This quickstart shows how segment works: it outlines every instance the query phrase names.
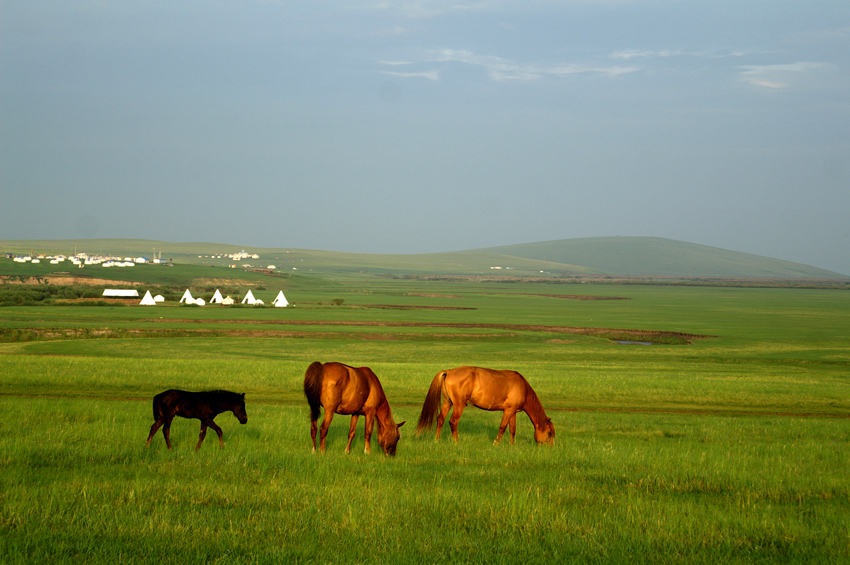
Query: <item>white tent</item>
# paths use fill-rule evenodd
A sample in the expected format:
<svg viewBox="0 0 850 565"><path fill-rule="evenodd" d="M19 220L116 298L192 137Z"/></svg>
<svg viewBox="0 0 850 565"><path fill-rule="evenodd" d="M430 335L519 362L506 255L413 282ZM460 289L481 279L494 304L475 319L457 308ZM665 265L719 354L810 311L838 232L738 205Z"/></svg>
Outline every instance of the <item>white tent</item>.
<svg viewBox="0 0 850 565"><path fill-rule="evenodd" d="M182 303L192 304L194 303L194 299L191 294L189 289L187 289L183 295L179 302Z"/></svg>
<svg viewBox="0 0 850 565"><path fill-rule="evenodd" d="M275 299L274 298L273 304L277 307L285 307L289 304L282 291L281 290Z"/></svg>
<svg viewBox="0 0 850 565"><path fill-rule="evenodd" d="M210 304L219 304L223 302L223 297L219 290L217 288L213 296L210 300Z"/></svg>
<svg viewBox="0 0 850 565"><path fill-rule="evenodd" d="M147 290L143 298L140 303L140 305L156 305L156 303L149 290Z"/></svg>
<svg viewBox="0 0 850 565"><path fill-rule="evenodd" d="M165 298L161 295L157 295L153 298L156 303L160 303L165 302Z"/></svg>
<svg viewBox="0 0 850 565"><path fill-rule="evenodd" d="M260 303L253 295L251 290L249 289L245 296L241 302L243 304L248 304L250 305Z"/></svg>
<svg viewBox="0 0 850 565"><path fill-rule="evenodd" d="M194 303L199 306L203 306L206 304L204 300L205 299L199 298L195 300Z"/></svg>

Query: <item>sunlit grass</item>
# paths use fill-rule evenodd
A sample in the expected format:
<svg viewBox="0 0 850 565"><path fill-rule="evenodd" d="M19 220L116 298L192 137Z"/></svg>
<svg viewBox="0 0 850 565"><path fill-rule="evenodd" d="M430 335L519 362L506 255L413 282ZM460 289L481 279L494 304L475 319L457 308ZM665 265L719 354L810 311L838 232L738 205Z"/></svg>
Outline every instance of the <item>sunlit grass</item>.
<svg viewBox="0 0 850 565"><path fill-rule="evenodd" d="M317 323L299 328L324 333L323 321L415 321L427 324L472 322L652 329L716 335L684 346L623 346L601 338L524 329L336 326L334 335L279 337L196 336L57 339L0 345L0 561L12 563L57 562L161 563L474 562L501 563L840 562L850 560L849 514L850 367L850 294L834 291L603 287L582 285L579 292L623 295L630 300L586 302L520 294L554 293L549 286L430 284L397 281L349 291L345 307L319 306L289 310L165 309L40 307L0 309L0 328L185 329L284 329L286 318ZM428 385L437 371L465 364L520 370L535 388L556 428L555 448L537 448L527 416L519 415L516 445L493 445L501 414L469 408L459 424L460 444L433 440L433 430L414 438L415 422ZM343 454L349 418L337 415L331 427L326 455L311 454L307 405L301 392L304 370L315 359L371 366L381 379L397 421L407 420L396 458L363 455L362 418L351 455ZM173 451L168 451L160 433L146 450L153 394L172 387L193 390L224 388L246 393L248 425L225 413L215 420L224 429L225 449L211 435L196 454L199 421L176 419L172 429ZM361 305L385 303L465 305L476 310L379 310ZM312 300L328 302L333 295L316 288Z"/></svg>
<svg viewBox="0 0 850 565"><path fill-rule="evenodd" d="M535 446L527 422L521 425L517 445L491 445L498 419L490 413L467 411L462 422L460 444L404 434L397 458L362 454L362 429L352 455L343 454L348 418L336 417L325 456L311 454L306 410L272 404L248 404L249 424L243 427L228 415L220 417L227 445L221 451L213 440L194 454L197 421L177 420L173 429L174 451L167 451L160 436L148 450L143 447L150 421L148 401L4 399L0 404L5 416L1 440L3 556L7 562L106 560L148 563L172 558L182 562L271 562L277 559L329 561L544 561L572 556L581 560L612 562L624 559L644 562L733 560L804 561L850 557L846 516L850 508L850 487L846 478L850 429L844 419L660 414L558 413L557 445L551 450ZM416 408L399 408L398 417L412 419ZM10 420L18 422L13 435L7 426Z"/></svg>

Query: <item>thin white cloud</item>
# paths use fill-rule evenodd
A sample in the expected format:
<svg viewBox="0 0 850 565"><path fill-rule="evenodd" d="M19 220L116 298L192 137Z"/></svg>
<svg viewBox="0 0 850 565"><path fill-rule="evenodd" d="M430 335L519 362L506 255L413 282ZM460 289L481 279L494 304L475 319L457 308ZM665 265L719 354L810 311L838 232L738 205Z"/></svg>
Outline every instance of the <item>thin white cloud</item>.
<svg viewBox="0 0 850 565"><path fill-rule="evenodd" d="M424 78L435 81L440 80L439 71L435 70L419 71L399 71L381 70L381 74L405 78ZM402 61L380 60L379 64L391 67L408 67L414 65L414 63L410 61Z"/></svg>
<svg viewBox="0 0 850 565"><path fill-rule="evenodd" d="M771 89L783 89L792 86L805 85L809 83L813 74L830 66L824 63L802 62L788 64L760 65L747 65L741 66L740 76L747 83L753 86Z"/></svg>
<svg viewBox="0 0 850 565"><path fill-rule="evenodd" d="M609 56L613 59L619 59L628 60L636 58L659 57L665 58L681 54L681 51L663 50L649 50L629 49L631 50L626 50L615 52Z"/></svg>
<svg viewBox="0 0 850 565"><path fill-rule="evenodd" d="M431 80L436 81L440 80L439 73L438 71L414 72L405 72L385 71L381 71L382 74L400 77L405 78L425 78Z"/></svg>
<svg viewBox="0 0 850 565"><path fill-rule="evenodd" d="M685 57L712 59L721 59L731 57L740 57L749 53L738 50L734 51L714 50L688 51L680 49L663 49L659 50L643 49L629 49L613 52L608 56L612 59L619 59L626 60L639 59Z"/></svg>
<svg viewBox="0 0 850 565"><path fill-rule="evenodd" d="M598 74L613 77L637 71L640 67L582 65L578 64L562 64L546 65L520 64L510 60L495 56L480 55L467 50L444 49L439 51L431 52L429 56L429 62L446 63L459 63L483 68L494 81L522 81L535 80L545 77L561 77L579 74Z"/></svg>

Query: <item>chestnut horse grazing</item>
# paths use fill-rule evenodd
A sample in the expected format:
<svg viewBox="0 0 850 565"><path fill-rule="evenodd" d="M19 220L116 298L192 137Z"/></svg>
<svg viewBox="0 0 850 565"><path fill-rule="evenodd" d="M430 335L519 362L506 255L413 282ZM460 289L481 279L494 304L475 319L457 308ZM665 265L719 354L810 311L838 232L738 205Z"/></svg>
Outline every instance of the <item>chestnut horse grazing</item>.
<svg viewBox="0 0 850 565"><path fill-rule="evenodd" d="M245 409L244 394L221 390L198 392L191 392L172 389L156 395L153 400L153 413L155 421L151 428L145 447L148 447L159 428L163 426L163 433L168 449L172 448L170 440L170 429L172 421L175 416L201 420L200 436L195 450L199 450L205 437L208 426L215 430L219 436L220 448L224 446L222 429L212 421L219 413L231 411L241 424L245 424L248 418Z"/></svg>
<svg viewBox="0 0 850 565"><path fill-rule="evenodd" d="M370 442L375 418L378 423L378 440L386 455L394 456L400 436L398 429L406 422L396 424L393 419L390 407L381 385L375 373L368 367L356 368L336 362L323 364L315 361L308 368L305 374L304 389L311 411L311 434L314 453L316 449L317 422L321 405L325 410L320 432L320 451L325 452L328 429L335 413L352 416L347 444L345 452L349 453L356 430L357 419L361 415L365 415L365 453L370 455Z"/></svg>
<svg viewBox="0 0 850 565"><path fill-rule="evenodd" d="M515 371L465 366L437 373L432 382L423 405L416 431L417 436L426 428L431 428L442 397L442 409L437 417L436 440L440 437L441 428L450 409L455 406L449 422L454 442L458 441L457 426L467 402L479 408L492 411L501 410L503 414L498 434L494 443L499 443L508 425L510 425L511 444L514 444L516 429L516 413L520 411L526 412L534 426L535 440L540 444L554 445L555 430L550 418L546 416L542 405L533 389L522 375Z"/></svg>

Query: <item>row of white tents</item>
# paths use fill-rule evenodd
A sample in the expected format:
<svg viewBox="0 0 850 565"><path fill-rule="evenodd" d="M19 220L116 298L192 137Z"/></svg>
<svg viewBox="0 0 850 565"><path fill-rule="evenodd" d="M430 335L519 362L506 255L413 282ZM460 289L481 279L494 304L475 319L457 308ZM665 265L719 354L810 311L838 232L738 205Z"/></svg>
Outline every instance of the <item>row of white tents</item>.
<svg viewBox="0 0 850 565"><path fill-rule="evenodd" d="M235 300L229 296L223 297L217 288L209 304L214 304L231 305L235 303ZM203 298L193 298L189 289L186 289L179 303L192 304L202 306L206 304ZM255 298L251 290L249 290L241 301L241 304L256 305L265 304L262 300ZM283 292L281 290L273 301L274 307L285 307L289 304Z"/></svg>
<svg viewBox="0 0 850 565"><path fill-rule="evenodd" d="M127 298L138 297L138 291L134 290L126 290L106 289L102 295L106 297L112 297ZM180 299L179 303L191 304L202 306L206 305L206 301L202 298L194 298L188 288ZM212 304L232 305L236 301L229 296L223 297L218 288L208 303ZM148 289L139 304L148 306L157 304L166 301L162 295L152 296ZM260 305L265 303L261 300L255 298L250 289L240 303L251 305ZM290 304L281 290L273 301L274 307L285 307Z"/></svg>

